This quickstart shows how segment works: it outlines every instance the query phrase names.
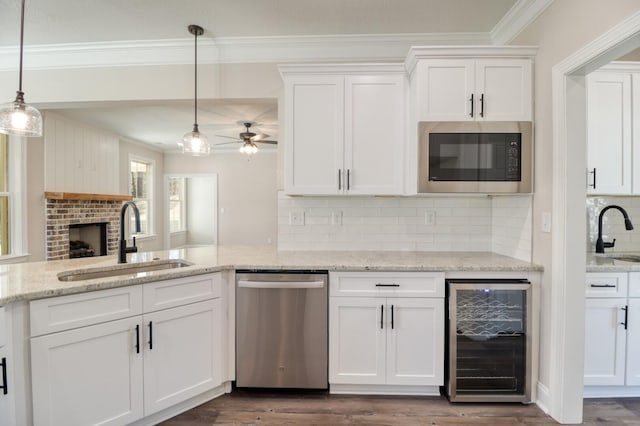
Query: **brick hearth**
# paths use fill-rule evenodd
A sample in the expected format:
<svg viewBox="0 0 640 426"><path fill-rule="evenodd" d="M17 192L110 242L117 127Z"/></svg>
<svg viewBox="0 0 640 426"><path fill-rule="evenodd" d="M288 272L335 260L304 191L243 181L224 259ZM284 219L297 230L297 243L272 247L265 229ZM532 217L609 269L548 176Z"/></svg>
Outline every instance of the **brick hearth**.
<svg viewBox="0 0 640 426"><path fill-rule="evenodd" d="M107 254L116 254L117 248L119 225L119 213L122 204L122 200L84 200L54 199L46 198L46 242L47 260L69 259L69 225L102 222L107 222Z"/></svg>

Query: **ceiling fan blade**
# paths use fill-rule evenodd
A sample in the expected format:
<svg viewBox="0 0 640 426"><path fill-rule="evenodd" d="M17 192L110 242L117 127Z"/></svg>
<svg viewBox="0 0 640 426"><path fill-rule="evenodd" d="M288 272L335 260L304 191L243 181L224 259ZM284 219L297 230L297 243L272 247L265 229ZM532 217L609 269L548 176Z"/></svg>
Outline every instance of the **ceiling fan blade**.
<svg viewBox="0 0 640 426"><path fill-rule="evenodd" d="M217 137L233 139L237 141L241 141L236 137L234 137L225 135L221 135L215 134L217 135L213 135Z"/></svg>
<svg viewBox="0 0 640 426"><path fill-rule="evenodd" d="M252 142L257 143L272 144L274 145L278 143L277 141L273 140L255 140Z"/></svg>
<svg viewBox="0 0 640 426"><path fill-rule="evenodd" d="M236 141L226 142L222 143L214 144L214 146L224 145L231 144L241 143L241 141L237 140Z"/></svg>

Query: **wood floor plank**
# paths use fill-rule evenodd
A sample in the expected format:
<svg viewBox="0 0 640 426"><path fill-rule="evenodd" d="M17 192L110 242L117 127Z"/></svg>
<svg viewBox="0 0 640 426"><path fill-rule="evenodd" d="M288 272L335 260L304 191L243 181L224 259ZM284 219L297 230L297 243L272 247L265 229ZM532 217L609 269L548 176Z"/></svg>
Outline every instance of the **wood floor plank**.
<svg viewBox="0 0 640 426"><path fill-rule="evenodd" d="M533 404L527 405L516 403L451 403L443 397L329 395L323 392L311 392L307 393L235 390L232 393L213 400L162 423L163 426L256 425L329 425L402 426L426 425L437 426L510 425L544 426L559 424ZM640 425L640 398L585 400L584 426L620 425Z"/></svg>

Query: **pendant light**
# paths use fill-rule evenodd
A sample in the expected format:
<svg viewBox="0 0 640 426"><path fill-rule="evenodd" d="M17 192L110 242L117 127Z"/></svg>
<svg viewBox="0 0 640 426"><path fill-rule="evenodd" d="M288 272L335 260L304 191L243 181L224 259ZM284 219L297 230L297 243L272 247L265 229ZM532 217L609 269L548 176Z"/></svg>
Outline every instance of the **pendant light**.
<svg viewBox="0 0 640 426"><path fill-rule="evenodd" d="M22 90L23 48L24 28L24 20L25 0L21 1L21 16L20 39L19 53L20 57L19 64L19 86L16 98L14 102L7 103L0 105L0 133L18 136L35 137L42 136L42 117L40 112L35 108L29 105L24 102L24 93Z"/></svg>
<svg viewBox="0 0 640 426"><path fill-rule="evenodd" d="M189 154L195 156L206 156L210 154L210 146L207 137L199 131L197 120L197 37L203 34L203 28L197 25L189 25L188 30L195 38L195 63L194 72L195 78L194 117L194 121L193 130L185 134L183 138L182 151L185 154Z"/></svg>

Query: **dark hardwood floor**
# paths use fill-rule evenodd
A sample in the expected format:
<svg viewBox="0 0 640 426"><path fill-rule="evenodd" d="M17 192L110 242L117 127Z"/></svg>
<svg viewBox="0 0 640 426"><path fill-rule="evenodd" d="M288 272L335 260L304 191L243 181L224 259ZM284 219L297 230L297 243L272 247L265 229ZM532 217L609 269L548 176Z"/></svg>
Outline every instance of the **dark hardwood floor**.
<svg viewBox="0 0 640 426"><path fill-rule="evenodd" d="M234 390L234 392L211 401L164 422L163 426L250 425L444 425L451 426L488 425L548 425L557 424L553 419L547 416L534 404L504 403L450 403L443 397L365 396L344 396L313 392L301 393ZM640 398L592 399L585 401L584 425L640 425Z"/></svg>

